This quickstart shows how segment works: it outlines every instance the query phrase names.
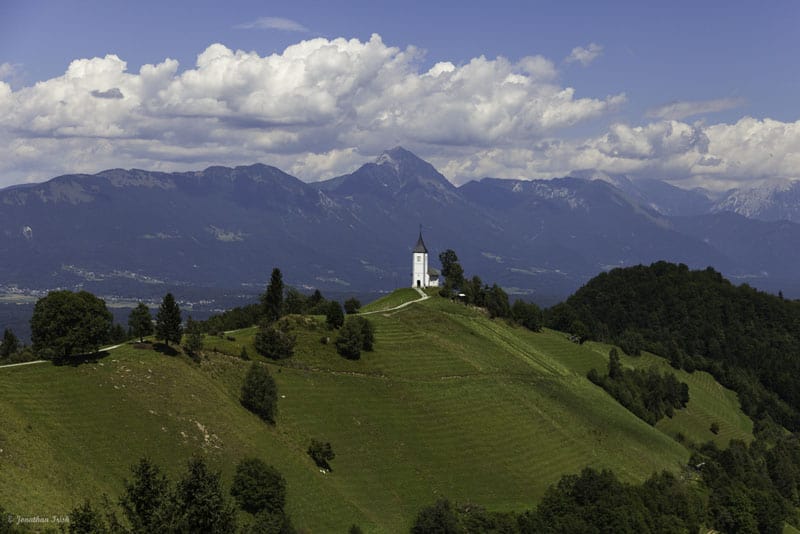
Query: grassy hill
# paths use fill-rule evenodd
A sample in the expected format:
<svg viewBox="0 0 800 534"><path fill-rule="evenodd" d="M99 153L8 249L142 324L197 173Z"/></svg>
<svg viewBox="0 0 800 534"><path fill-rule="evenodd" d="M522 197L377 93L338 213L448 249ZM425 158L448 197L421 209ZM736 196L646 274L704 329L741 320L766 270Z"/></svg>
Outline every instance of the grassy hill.
<svg viewBox="0 0 800 534"><path fill-rule="evenodd" d="M680 432L693 441L752 437L749 421L740 411L734 395L702 373L678 375L689 384L691 400L688 409L654 428L639 420L584 377L590 368L606 368L608 346L597 344L576 345L557 331L535 333L487 318L482 312L437 297L398 310L369 315L376 328L376 350L357 361L344 360L324 338L336 336L325 329L323 317L294 318L298 340L295 357L269 366L280 392L277 426L269 427L238 405L239 388L249 363L237 358L244 346L252 356L254 327L206 340L206 355L201 364L126 345L96 362L66 368L44 364L0 370L0 502L9 512L22 515L62 515L87 496L94 498L105 492L116 498L132 463L145 454L176 475L193 452L202 452L229 484L236 462L244 456L259 456L282 471L288 482L288 510L297 526L316 532L343 532L354 522L369 532L397 532L408 528L419 508L444 495L456 501L471 501L499 511L531 508L550 484L587 466L612 468L625 481L641 481L657 469L680 471L690 452L672 437ZM311 437L331 442L336 453L332 473L322 475L305 453ZM381 311L416 297L407 292L389 295L369 307ZM664 365L660 359L649 355L623 359L628 366ZM716 437L708 431L712 419L722 430Z"/></svg>

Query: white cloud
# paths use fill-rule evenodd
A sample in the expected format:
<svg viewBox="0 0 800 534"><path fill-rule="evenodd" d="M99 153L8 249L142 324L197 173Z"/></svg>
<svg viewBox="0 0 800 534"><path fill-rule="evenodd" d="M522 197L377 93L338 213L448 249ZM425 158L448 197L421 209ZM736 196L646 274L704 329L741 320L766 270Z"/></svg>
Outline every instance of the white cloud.
<svg viewBox="0 0 800 534"><path fill-rule="evenodd" d="M583 66L587 66L601 55L603 50L602 46L595 43L591 43L586 47L577 47L573 48L569 56L564 60L568 63L578 62Z"/></svg>
<svg viewBox="0 0 800 534"><path fill-rule="evenodd" d="M515 61L477 57L461 65L443 60L424 70L418 49L389 47L375 34L368 41L318 38L298 42L278 54L262 56L213 44L199 54L195 66L182 71L172 58L130 73L124 60L115 55L73 61L63 75L18 89L0 80L0 146L6 147L0 165L1 185L48 178L70 172L93 172L114 167L178 170L259 162L275 165L309 181L348 172L390 146L405 145L430 161L455 182L481 177L544 178L567 175L572 169L593 169L718 188L731 187L754 180L800 177L800 121L792 123L746 117L732 124L687 123L677 117L736 104L725 99L693 103L652 114L657 120L641 125L611 123L601 135L576 140L568 128L585 120L607 117L625 102L625 94L579 98L574 88L561 86L554 62L537 55Z"/></svg>
<svg viewBox="0 0 800 534"><path fill-rule="evenodd" d="M419 68L421 54L416 48L389 47L375 34L368 41L318 38L302 41L267 57L214 44L199 54L195 66L180 72L176 61L171 59L129 73L125 61L115 55L72 61L64 75L16 90L0 81L0 142L16 148L0 162L0 175L10 181L41 179L65 172L93 172L110 167L189 169L209 164L235 164L258 161L279 165L310 181L348 170L387 147L403 144L417 147L424 156L460 149L467 152L491 148L516 150L582 121L604 115L625 101L624 93L603 98L577 97L574 89L558 85L554 63L538 55L515 61L477 57L460 66L443 60L426 71Z"/></svg>
<svg viewBox="0 0 800 534"><path fill-rule="evenodd" d="M17 73L18 65L6 62L0 64L0 80L5 80L9 79Z"/></svg>
<svg viewBox="0 0 800 534"><path fill-rule="evenodd" d="M297 22L290 19L278 17L262 17L250 22L240 24L235 26L236 29L273 29L283 31L309 33L309 29Z"/></svg>
<svg viewBox="0 0 800 534"><path fill-rule="evenodd" d="M724 98L720 99L697 101L680 101L667 104L647 111L646 116L650 118L667 119L671 119L678 120L697 115L719 112L743 106L745 103L744 99L738 98Z"/></svg>
<svg viewBox="0 0 800 534"><path fill-rule="evenodd" d="M613 174L627 174L632 177L665 179L686 187L702 186L716 191L779 179L800 179L800 154L795 148L800 145L800 121L788 123L767 119L762 120L745 117L735 123L706 126L675 121L659 121L640 126L613 124L605 134L589 139L575 140L545 139L526 147L513 148L491 148L469 152L461 150L433 157L432 162L459 184L471 179L488 176L504 178L549 178L568 175L575 169L591 169Z"/></svg>

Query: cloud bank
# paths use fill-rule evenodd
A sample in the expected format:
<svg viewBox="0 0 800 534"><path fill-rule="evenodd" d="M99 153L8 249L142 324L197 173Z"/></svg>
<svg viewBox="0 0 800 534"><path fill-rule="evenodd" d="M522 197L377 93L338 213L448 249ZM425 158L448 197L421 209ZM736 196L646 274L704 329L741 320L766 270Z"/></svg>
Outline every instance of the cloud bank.
<svg viewBox="0 0 800 534"><path fill-rule="evenodd" d="M625 93L603 96L578 96L576 89L560 85L557 67L545 57L531 56L515 61L477 57L459 65L444 61L423 70L419 49L387 46L377 34L367 41L319 38L302 41L277 54L265 56L213 44L197 56L196 65L181 71L175 59L142 66L138 72L129 72L124 60L114 55L72 61L64 75L16 90L0 80L0 143L7 147L0 161L0 185L42 179L70 172L93 172L112 167L134 167L158 170L189 170L215 164L234 165L260 161L278 166L308 181L346 173L388 147L403 144L434 163L455 183L486 176L536 178L562 176L574 169L597 169L720 187L743 180L794 176L800 157L793 150L800 142L800 124L744 118L734 124L703 125L680 122L682 111L653 115L656 121L638 126L612 122L615 111L626 103ZM572 127L592 118L610 121L605 133L592 138L574 139ZM574 54L577 62L589 62L601 52L590 47Z"/></svg>

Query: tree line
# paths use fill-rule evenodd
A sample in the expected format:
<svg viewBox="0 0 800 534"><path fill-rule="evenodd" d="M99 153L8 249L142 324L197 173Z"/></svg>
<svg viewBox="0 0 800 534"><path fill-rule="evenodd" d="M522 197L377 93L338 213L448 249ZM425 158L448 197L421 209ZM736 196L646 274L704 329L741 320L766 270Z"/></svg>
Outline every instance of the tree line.
<svg viewBox="0 0 800 534"><path fill-rule="evenodd" d="M533 331L539 331L543 325L542 312L536 304L518 299L510 306L508 294L499 285L495 283L490 286L484 283L478 275L474 275L470 278L466 277L457 255L451 248L440 253L439 258L442 268L442 275L445 280L443 287L439 291L440 296L458 300L466 304L486 309L490 318L504 318Z"/></svg>
<svg viewBox="0 0 800 534"><path fill-rule="evenodd" d="M608 374L600 376L596 369L591 369L587 376L589 380L603 388L621 404L639 418L654 426L663 417L673 417L675 409L685 408L689 400L689 389L687 383L678 381L673 373L660 373L655 369L644 370L623 368L617 349L612 347L609 354Z"/></svg>
<svg viewBox="0 0 800 534"><path fill-rule="evenodd" d="M113 317L102 299L86 291L73 292L68 290L50 291L36 302L30 321L32 347L23 346L10 329L5 329L0 351L0 360L43 358L64 363L82 356L95 353L105 344L114 344L137 338L142 342L144 337L155 334L156 339L167 345L181 343L184 331L180 308L172 294L168 293L164 296L154 320L148 307L141 302L129 313L127 331L122 325L113 322ZM187 342L186 349L190 353L201 348L202 339L196 323L189 317L186 324Z"/></svg>
<svg viewBox="0 0 800 534"><path fill-rule="evenodd" d="M588 338L617 344L629 353L645 350L667 357L674 368L707 371L725 386L737 392L744 412L755 419L768 415L791 431L800 430L800 303L755 290L746 284L735 286L712 268L692 271L685 265L659 262L650 265L616 269L596 276L564 302L546 311L546 325L552 328L573 333L583 331Z"/></svg>
<svg viewBox="0 0 800 534"><path fill-rule="evenodd" d="M338 301L325 299L318 290L308 297L292 288L285 289L281 271L277 267L272 270L269 284L261 297L260 308L256 316L259 327L253 342L258 353L273 360L285 359L292 356L296 342L296 337L293 331L295 323L290 316L305 315L324 315L326 328L337 334L334 342L337 352L346 359L359 360L362 351L373 351L375 339L374 325L367 318L359 316L360 302L354 298L348 299L343 307ZM322 341L327 344L329 336L323 336Z"/></svg>
<svg viewBox="0 0 800 534"><path fill-rule="evenodd" d="M455 504L444 498L420 510L411 529L411 533L445 532L453 534L502 533L506 534L651 533L698 533L702 527L720 532L744 534L782 534L785 522L798 526L797 508L800 503L800 440L770 420L762 420L755 427L756 440L749 444L733 439L726 449L720 449L713 441L700 445L689 444L692 454L688 464L678 476L669 472L655 473L641 484L628 484L620 481L612 471L586 468L576 475L566 475L547 489L537 507L523 512L493 512L474 504Z"/></svg>
<svg viewBox="0 0 800 534"><path fill-rule="evenodd" d="M71 534L148 534L155 533L188 534L192 533L223 534L239 533L244 534L292 534L296 531L286 510L286 481L279 471L258 458L244 458L237 465L230 489L226 492L219 473L210 469L201 456L194 456L188 461L185 472L173 483L160 467L147 458L143 458L131 467L131 478L124 481L122 495L114 502L105 494L95 501L88 498L69 512L69 522L60 529ZM3 514L3 523L0 527L1 534L16 534L18 530Z"/></svg>

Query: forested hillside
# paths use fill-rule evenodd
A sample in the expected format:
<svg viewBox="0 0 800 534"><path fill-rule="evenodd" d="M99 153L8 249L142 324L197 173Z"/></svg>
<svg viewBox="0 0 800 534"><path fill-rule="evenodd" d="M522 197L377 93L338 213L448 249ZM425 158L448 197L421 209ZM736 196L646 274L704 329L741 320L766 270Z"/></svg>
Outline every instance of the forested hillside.
<svg viewBox="0 0 800 534"><path fill-rule="evenodd" d="M548 326L588 336L593 339L617 343L628 352L635 353L643 349L669 357L672 366L690 371L697 369L707 370L725 385L737 391L744 411L753 417L768 415L792 431L800 430L800 302L788 300L756 290L746 285L735 286L711 268L694 272L684 265L659 262L651 265L617 269L598 275L562 304L552 308L548 315Z"/></svg>

